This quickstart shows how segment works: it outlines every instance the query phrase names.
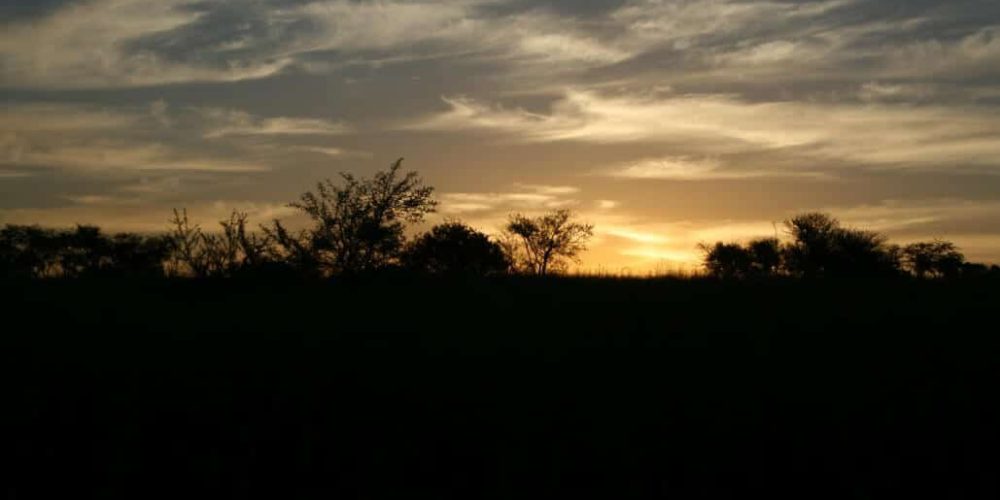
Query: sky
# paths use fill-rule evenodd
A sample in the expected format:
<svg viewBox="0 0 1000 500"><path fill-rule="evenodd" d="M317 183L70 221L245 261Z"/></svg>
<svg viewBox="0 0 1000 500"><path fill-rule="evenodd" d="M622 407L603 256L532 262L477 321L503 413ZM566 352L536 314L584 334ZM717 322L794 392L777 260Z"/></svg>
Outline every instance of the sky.
<svg viewBox="0 0 1000 500"><path fill-rule="evenodd" d="M991 0L79 0L4 1L0 6L0 93L0 223L98 224L108 230L164 231L173 208L182 208L208 228L236 208L262 223L275 218L302 223L286 204L323 179L344 171L367 177L400 157L435 188L440 210L427 223L457 218L494 234L511 211L532 214L567 207L595 226L595 237L579 269L617 274L687 270L701 259L697 244L782 234L781 221L799 212L825 210L849 225L883 232L899 243L940 238L954 241L970 260L1000 263L1000 2Z"/></svg>

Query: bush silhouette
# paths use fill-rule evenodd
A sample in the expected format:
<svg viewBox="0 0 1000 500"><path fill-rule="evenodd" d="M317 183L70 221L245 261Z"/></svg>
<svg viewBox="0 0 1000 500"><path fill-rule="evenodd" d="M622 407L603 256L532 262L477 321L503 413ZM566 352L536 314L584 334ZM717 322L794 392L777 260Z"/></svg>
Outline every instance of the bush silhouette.
<svg viewBox="0 0 1000 500"><path fill-rule="evenodd" d="M900 270L899 248L888 245L885 236L874 232L855 229L843 228L838 220L829 215L821 213L805 213L784 222L793 240L785 249L785 267L790 274L810 278L820 277L883 276L899 274Z"/></svg>
<svg viewBox="0 0 1000 500"><path fill-rule="evenodd" d="M700 248L706 253L703 264L708 272L713 276L725 279L744 278L751 274L752 264L752 254L740 244L718 242L713 245L700 244Z"/></svg>
<svg viewBox="0 0 1000 500"><path fill-rule="evenodd" d="M781 271L783 264L781 242L776 238L760 238L751 241L747 247L751 260L752 274L759 276L771 276L777 274Z"/></svg>
<svg viewBox="0 0 1000 500"><path fill-rule="evenodd" d="M348 173L341 173L342 186L328 180L318 184L316 192L306 192L291 206L300 210L312 220L313 227L294 236L277 221L268 231L278 242L284 256L293 262L317 266L319 272L326 274L348 274L372 271L397 263L405 243L405 225L422 221L425 215L434 211L436 203L431 197L434 188L424 185L416 172L401 173L402 159L398 159L387 171L376 173L371 179L359 179Z"/></svg>
<svg viewBox="0 0 1000 500"><path fill-rule="evenodd" d="M57 277L71 278L104 275L163 276L163 263L169 253L169 246L166 238L159 236L145 236L128 233L120 233L108 236L95 226L80 225L71 230L52 230L33 226L7 225L0 232L0 271L6 277L34 278Z"/></svg>
<svg viewBox="0 0 1000 500"><path fill-rule="evenodd" d="M782 250L780 242L775 238L761 238L750 241L746 246L735 243L728 243L718 242L713 245L700 244L699 248L705 253L703 264L710 275L724 279L773 276L781 272L782 260Z"/></svg>
<svg viewBox="0 0 1000 500"><path fill-rule="evenodd" d="M409 244L402 256L402 264L407 269L423 273L453 275L463 274L482 276L506 273L511 268L511 262L501 246L494 242L486 235L460 222L453 221L438 225Z"/></svg>
<svg viewBox="0 0 1000 500"><path fill-rule="evenodd" d="M532 218L519 214L512 215L504 229L503 242L505 249L519 271L543 276L555 271L562 271L566 269L570 261L577 261L579 254L586 250L586 243L593 235L593 225L574 222L572 211L560 209L541 216Z"/></svg>
<svg viewBox="0 0 1000 500"><path fill-rule="evenodd" d="M247 229L248 215L234 210L228 220L219 221L222 231L218 233L203 232L199 226L191 224L185 210L175 210L169 239L172 259L181 272L189 273L199 278L214 277L230 277L237 274L259 269L270 262L272 253L270 239L266 233L258 234Z"/></svg>
<svg viewBox="0 0 1000 500"><path fill-rule="evenodd" d="M906 268L918 278L932 277L941 278L953 278L962 273L965 262L964 255L958 251L954 244L948 241L937 240L929 242L919 242L908 245L902 249L902 258Z"/></svg>

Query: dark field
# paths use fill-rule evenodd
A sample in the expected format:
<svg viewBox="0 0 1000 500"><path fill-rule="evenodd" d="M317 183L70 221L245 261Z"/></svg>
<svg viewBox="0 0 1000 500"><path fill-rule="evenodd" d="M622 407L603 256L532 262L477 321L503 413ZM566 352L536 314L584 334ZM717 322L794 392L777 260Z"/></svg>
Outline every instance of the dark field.
<svg viewBox="0 0 1000 500"><path fill-rule="evenodd" d="M397 277L338 284L246 281L38 281L4 285L5 446L7 498L27 498L66 488L76 497L462 498L579 497L618 498L900 498L998 498L1000 338L996 331L1000 286L995 280L941 282L905 280L864 283L773 281L748 283L702 280L526 279L462 282L432 281Z"/></svg>

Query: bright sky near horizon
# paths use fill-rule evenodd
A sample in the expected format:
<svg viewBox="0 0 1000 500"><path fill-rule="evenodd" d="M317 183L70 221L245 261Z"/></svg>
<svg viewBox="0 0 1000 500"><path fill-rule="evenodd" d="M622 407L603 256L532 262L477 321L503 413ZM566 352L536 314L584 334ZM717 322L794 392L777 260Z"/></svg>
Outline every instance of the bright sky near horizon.
<svg viewBox="0 0 1000 500"><path fill-rule="evenodd" d="M401 156L436 189L441 208L432 221L455 217L493 233L508 213L571 208L597 229L583 268L611 272L677 269L699 260L696 243L774 235L776 223L799 211L825 210L851 225L884 232L898 242L938 238L954 240L971 260L1000 263L1000 1L994 0L37 0L0 6L0 86L5 100L0 120L0 223L98 224L110 230L163 230L172 207L186 207L193 218L207 225L234 209L247 210L255 221L295 217L285 204L339 170L367 176Z"/></svg>

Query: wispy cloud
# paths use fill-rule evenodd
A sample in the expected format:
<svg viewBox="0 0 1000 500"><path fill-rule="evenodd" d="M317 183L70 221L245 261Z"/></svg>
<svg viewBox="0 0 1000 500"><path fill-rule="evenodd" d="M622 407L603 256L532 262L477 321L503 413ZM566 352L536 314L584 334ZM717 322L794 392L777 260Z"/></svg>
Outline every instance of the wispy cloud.
<svg viewBox="0 0 1000 500"><path fill-rule="evenodd" d="M66 146L23 153L17 161L10 163L16 165L66 168L96 171L119 171L123 170L131 172L154 171L246 172L269 171L269 167L245 161L216 158L203 158L193 157L160 144L145 144L141 145L112 143L99 146Z"/></svg>
<svg viewBox="0 0 1000 500"><path fill-rule="evenodd" d="M352 132L352 127L344 122L302 117L281 117L263 118L244 111L218 108L175 107L161 99L144 106L101 107L85 104L14 103L0 117L0 165L11 167L41 167L73 170L78 173L101 174L124 172L160 171L234 173L271 171L275 151L288 155L321 154L328 157L365 158L371 154L328 145L309 145L284 140L339 136ZM214 147L215 139L232 138L224 150ZM235 140L241 137L252 137L269 136L268 142ZM271 155L260 154L261 148L267 148Z"/></svg>
<svg viewBox="0 0 1000 500"><path fill-rule="evenodd" d="M823 174L816 172L770 169L728 167L719 159L707 157L699 158L681 156L671 157L648 158L619 164L598 173L600 175L627 179L648 180L728 180L773 177L805 177L822 178Z"/></svg>
<svg viewBox="0 0 1000 500"><path fill-rule="evenodd" d="M577 199L569 197L579 192L579 188L568 186L558 186L514 184L514 190L506 192L497 192L475 193L457 192L445 193L440 196L440 212L447 215L453 215L477 213L489 212L494 214L515 211L537 211L567 207L579 203Z"/></svg>
<svg viewBox="0 0 1000 500"><path fill-rule="evenodd" d="M264 118L256 117L244 111L211 108L200 110L208 123L208 128L204 134L205 138L217 138L229 136L252 135L341 135L351 133L354 128L343 122L336 122L324 119L283 117Z"/></svg>
<svg viewBox="0 0 1000 500"><path fill-rule="evenodd" d="M725 95L611 96L581 91L571 91L553 103L548 114L533 113L517 108L491 107L469 99L446 99L447 110L409 126L418 130L489 130L530 142L578 141L608 143L663 141L690 145L699 140L706 154L758 149L793 149L816 158L829 158L881 165L937 166L947 169L961 164L1000 168L1000 118L990 111L962 107L829 104L782 101L768 102L747 102ZM654 170L667 175L714 172L712 166L685 161L657 166L646 165L633 168L632 175L652 175Z"/></svg>

